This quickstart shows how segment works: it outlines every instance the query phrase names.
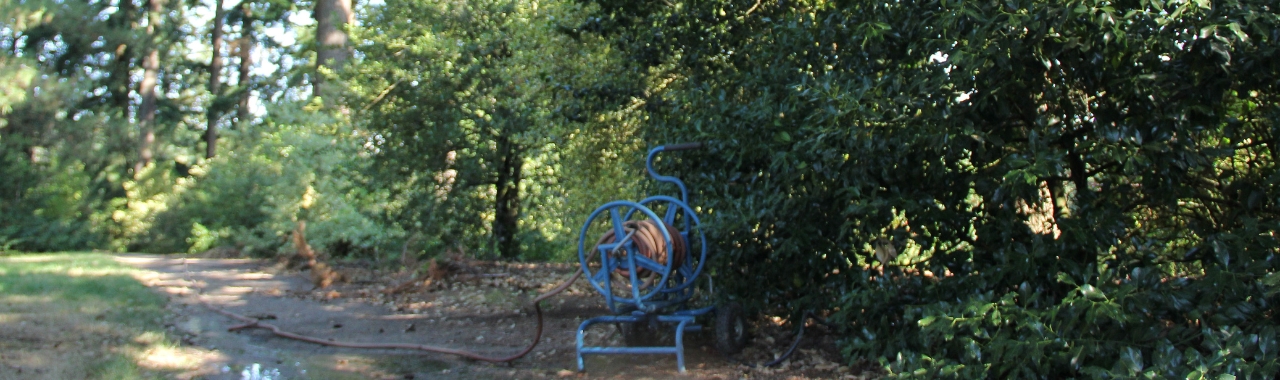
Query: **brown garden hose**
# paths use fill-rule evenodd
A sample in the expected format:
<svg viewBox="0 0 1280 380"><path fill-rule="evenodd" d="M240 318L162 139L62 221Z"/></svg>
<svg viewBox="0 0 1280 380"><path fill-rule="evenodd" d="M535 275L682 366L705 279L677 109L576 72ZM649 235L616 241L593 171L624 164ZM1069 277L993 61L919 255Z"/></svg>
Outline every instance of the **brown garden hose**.
<svg viewBox="0 0 1280 380"><path fill-rule="evenodd" d="M686 241L680 237L678 230L674 226L661 222L646 219L627 221L623 223L624 229L630 233L623 240L630 239L635 242L635 246L639 254L660 264L666 264L668 260L672 261L671 268L679 268L686 259L688 249ZM596 246L613 243L616 239L614 230L609 230L598 239ZM663 224L671 237L670 242L671 252L668 252L667 240L663 235L658 223ZM625 277L629 274L626 269L619 268L615 271ZM643 275L647 273L649 269L641 268L638 274ZM593 249L592 254L599 250ZM620 246L614 250L619 251Z"/></svg>
<svg viewBox="0 0 1280 380"><path fill-rule="evenodd" d="M470 351L411 343L360 343L333 341L294 333L282 330L277 326L252 318L216 307L206 302L197 295L197 300L208 309L230 318L243 322L243 324L229 327L227 331L235 331L252 328L266 329L277 336L326 346L365 349L406 349L460 356L474 360L497 363L514 361L527 355L540 343L544 324L540 302L564 291L582 276L583 271L580 267L568 281L534 299L533 304L537 319L537 326L533 340L526 348L512 355L504 357L491 357ZM668 258L662 235L654 222L646 221L640 223L628 222L633 224L627 226L630 233L622 239L623 243L635 237L643 255L660 262L665 262ZM673 253L670 258L679 261L684 259L686 249L681 239L673 239L679 242L673 244ZM611 230L609 235L601 238L601 242L614 240ZM669 232L675 230L668 225Z"/></svg>
<svg viewBox="0 0 1280 380"><path fill-rule="evenodd" d="M255 319L221 309L213 306L201 299L197 298L206 308L233 319L244 322L243 324L230 327L227 331L234 331L251 328L257 328L269 330L275 335L286 338L328 346L350 348L373 349L400 349L415 350L459 356L475 360L489 362L508 362L516 360L530 353L540 342L544 324L542 312L539 303L546 299L561 293L580 278L583 273L580 268L572 278L552 290L537 297L533 302L537 318L537 327L533 341L523 350L513 355L505 357L491 357L469 351L418 344L402 343L354 343L333 341L284 331L278 327Z"/></svg>

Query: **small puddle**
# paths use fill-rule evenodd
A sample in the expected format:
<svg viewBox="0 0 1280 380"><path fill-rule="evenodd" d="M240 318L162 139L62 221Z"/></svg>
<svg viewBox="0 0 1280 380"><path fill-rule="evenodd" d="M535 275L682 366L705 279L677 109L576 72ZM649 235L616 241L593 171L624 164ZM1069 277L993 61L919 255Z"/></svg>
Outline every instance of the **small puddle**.
<svg viewBox="0 0 1280 380"><path fill-rule="evenodd" d="M279 369L275 368L264 367L257 363L253 363L253 364L245 366L240 373L240 380L282 380L283 378ZM225 366L221 369L223 373L229 373L233 369L229 366Z"/></svg>

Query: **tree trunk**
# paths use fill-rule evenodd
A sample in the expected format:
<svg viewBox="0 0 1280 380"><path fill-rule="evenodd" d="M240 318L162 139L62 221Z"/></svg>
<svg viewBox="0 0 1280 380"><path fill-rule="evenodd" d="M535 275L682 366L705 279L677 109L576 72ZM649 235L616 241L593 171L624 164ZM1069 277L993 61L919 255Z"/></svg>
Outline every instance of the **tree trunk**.
<svg viewBox="0 0 1280 380"><path fill-rule="evenodd" d="M523 160L517 147L505 137L499 137L499 151L502 156L502 160L498 170L498 178L495 185L497 191L495 209L495 217L493 227L493 237L501 257L508 259L515 259L520 255L519 243L516 237L518 230L518 221L520 213L520 205L519 186L522 179L522 169Z"/></svg>
<svg viewBox="0 0 1280 380"><path fill-rule="evenodd" d="M219 118L217 107L213 107L212 103L216 103L221 91L221 77L222 65L221 54L223 42L223 29L225 21L224 0L215 0L215 13L211 35L212 56L210 63L210 76L209 89L213 99L207 112L207 126L204 137L206 144L206 158L212 158L216 156L217 134L217 125Z"/></svg>
<svg viewBox="0 0 1280 380"><path fill-rule="evenodd" d="M242 130L246 127L250 119L249 106L249 101L251 96L250 73L252 62L251 52L253 47L252 26L251 11L248 4L245 3L241 5L242 16L241 37L238 43L239 71L238 85L240 88L240 92L236 118L236 127Z"/></svg>
<svg viewBox="0 0 1280 380"><path fill-rule="evenodd" d="M114 47L114 58L110 66L109 103L119 110L121 119L127 123L130 118L130 103L129 94L132 88L130 70L134 53L126 41L121 41ZM119 0L118 5L118 11L111 16L110 24L119 29L132 29L136 27L136 22L134 14L136 10L132 0Z"/></svg>
<svg viewBox="0 0 1280 380"><path fill-rule="evenodd" d="M1082 155L1073 148L1068 150L1067 157L1070 173L1069 178L1075 186L1074 192L1073 203L1087 205L1091 198L1091 191L1088 186L1088 174ZM1077 255L1076 261L1083 267L1087 268L1091 265L1095 265L1097 261L1097 253L1093 244L1085 244L1083 238L1075 237L1073 242ZM1085 273L1080 283L1092 283L1098 275L1097 270ZM1079 234L1078 230L1069 232ZM1068 233L1064 230L1064 235Z"/></svg>
<svg viewBox="0 0 1280 380"><path fill-rule="evenodd" d="M342 67L351 54L347 35L344 30L344 26L354 22L354 15L351 0L316 0L314 15L317 21L316 40L318 45L317 52L317 72L313 82L313 95L322 97L326 105L331 105L333 95L326 85L320 70L321 67L330 70L336 70Z"/></svg>
<svg viewBox="0 0 1280 380"><path fill-rule="evenodd" d="M141 142L139 150L139 161L135 163L135 175L139 174L143 168L151 163L153 159L153 150L155 139L155 131L156 115L158 110L156 88L159 66L159 48L156 36L158 32L157 28L161 15L164 0L149 0L148 5L148 24L145 32L149 38L148 52L143 61L144 75L138 91L143 100L139 110L139 121Z"/></svg>

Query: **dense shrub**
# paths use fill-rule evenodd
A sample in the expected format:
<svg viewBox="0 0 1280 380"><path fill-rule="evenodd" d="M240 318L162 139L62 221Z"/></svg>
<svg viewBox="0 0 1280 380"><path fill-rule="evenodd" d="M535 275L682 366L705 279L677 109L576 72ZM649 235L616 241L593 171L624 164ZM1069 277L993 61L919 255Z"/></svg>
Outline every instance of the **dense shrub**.
<svg viewBox="0 0 1280 380"><path fill-rule="evenodd" d="M882 3L700 1L674 4L601 1L603 17L587 26L613 36L637 65L671 84L649 98L651 142L711 141L707 152L664 163L691 180L717 246L716 282L754 309L794 315L803 310L826 311L845 328L841 345L849 359L879 361L894 375L981 377L1117 376L1194 377L1225 373L1267 378L1275 373L1275 297L1269 296L1280 250L1280 176L1278 169L1280 71L1277 9L1265 2L921 1Z"/></svg>
<svg viewBox="0 0 1280 380"><path fill-rule="evenodd" d="M125 220L136 220L140 227L137 234L130 236L130 249L153 252L199 252L212 248L228 246L250 255L265 256L293 253L289 238L301 219L307 221L306 236L310 245L328 254L372 258L382 255L398 255L403 233L397 226L383 221L389 206L385 201L386 195L366 186L367 177L363 172L367 166L361 140L354 136L349 123L306 111L304 104L286 104L270 108L271 115L256 127L246 144L191 168L188 177L151 181L173 186L167 190L139 193L133 199L155 199L156 205L130 214Z"/></svg>
<svg viewBox="0 0 1280 380"><path fill-rule="evenodd" d="M43 251L92 248L105 242L105 237L93 222L95 199L84 194L89 187L89 176L82 172L84 165L77 163L68 164L52 163L43 167L32 165L24 153L13 151L0 140L0 173L5 179L0 186L0 194L9 195L0 201L0 250Z"/></svg>

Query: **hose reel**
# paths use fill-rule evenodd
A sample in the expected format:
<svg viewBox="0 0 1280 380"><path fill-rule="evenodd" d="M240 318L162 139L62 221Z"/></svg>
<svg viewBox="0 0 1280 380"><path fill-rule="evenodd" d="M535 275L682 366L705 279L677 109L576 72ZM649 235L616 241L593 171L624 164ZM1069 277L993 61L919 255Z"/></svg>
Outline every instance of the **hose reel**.
<svg viewBox="0 0 1280 380"><path fill-rule="evenodd" d="M595 289L604 295L611 310L618 312L620 306L632 306L636 309L651 310L684 301L677 293L687 293L703 269L707 248L705 238L695 211L682 201L668 196L654 196L640 202L614 201L599 207L589 217L580 234L579 255L584 274ZM594 245L588 248L585 240L594 233L598 236ZM625 279L620 286L613 279L614 274ZM660 215L653 208L666 211ZM669 296L653 298L664 294Z"/></svg>
<svg viewBox="0 0 1280 380"><path fill-rule="evenodd" d="M697 213L688 203L688 191L683 182L676 177L659 175L652 167L657 153L701 148L701 142L654 147L649 153L645 168L656 181L674 185L680 189L680 198L663 195L652 196L638 202L619 200L606 203L591 212L579 233L578 251L582 272L594 288L604 296L607 306L614 314L587 319L581 323L577 336L578 370L585 370L583 355L631 354L675 354L680 371L684 372L683 333L705 331L698 318L713 325L718 349L729 355L741 349L746 337L745 321L740 308L733 304L692 308L688 305L695 294L694 285L703 273L707 258L708 246ZM597 324L617 324L625 336L647 330L644 326L674 325L674 346L633 344L627 338L629 347L588 346L584 340L587 328ZM714 314L712 321L705 318ZM594 244L588 245L589 237Z"/></svg>
<svg viewBox="0 0 1280 380"><path fill-rule="evenodd" d="M672 260L672 266L679 268L685 259L688 243L683 236L672 236L671 251L667 251L667 244L658 223L663 223L667 231L675 231L674 227L663 222L650 219L643 219L623 222L624 230L631 241L635 243L636 249L641 256L665 266L668 260ZM596 250L602 244L612 244L618 241L615 230L609 230L600 236L596 244ZM609 252L615 260L621 260L625 258L620 249L615 249ZM614 271L621 276L629 276L629 270L621 267ZM639 276L646 276L654 272L641 266Z"/></svg>

